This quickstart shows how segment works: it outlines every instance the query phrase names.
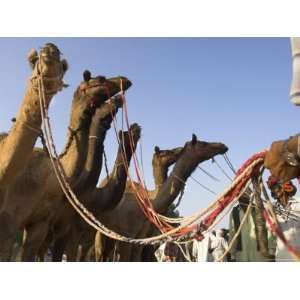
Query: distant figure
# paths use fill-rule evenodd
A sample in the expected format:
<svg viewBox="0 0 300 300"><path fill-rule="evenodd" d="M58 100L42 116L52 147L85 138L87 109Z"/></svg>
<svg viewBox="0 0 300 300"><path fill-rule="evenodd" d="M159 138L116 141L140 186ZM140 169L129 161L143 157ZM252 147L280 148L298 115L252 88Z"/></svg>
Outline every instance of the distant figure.
<svg viewBox="0 0 300 300"><path fill-rule="evenodd" d="M216 235L215 237L211 239L211 244L210 246L212 255L215 262L219 261L219 260L224 254L228 249L228 244L225 238L224 239L225 233L222 229L216 231ZM227 261L227 256L226 256L220 261Z"/></svg>
<svg viewBox="0 0 300 300"><path fill-rule="evenodd" d="M211 246L211 241L216 237L211 233L205 233L204 235L204 239L200 240L195 239L193 240L192 253L193 258L194 256L194 261L199 262L204 262L213 261L213 258L210 252Z"/></svg>
<svg viewBox="0 0 300 300"><path fill-rule="evenodd" d="M286 182L282 184L275 178L271 176L268 180L268 186L271 191L272 197L277 200L278 206L276 210L277 219L279 223L281 229L285 237L289 244L295 248L300 252L300 199L295 197L294 196L297 190L291 181ZM291 254L286 248L278 237L277 242L275 260L280 262L295 261L295 258Z"/></svg>
<svg viewBox="0 0 300 300"><path fill-rule="evenodd" d="M165 261L164 248L165 250L166 243L162 243L159 247L155 252L155 256L158 262L162 262Z"/></svg>
<svg viewBox="0 0 300 300"><path fill-rule="evenodd" d="M166 242L162 244L161 244L159 248L156 250L155 255L157 259L157 261L162 262L176 262L178 257L179 257L179 251L180 251L176 244L171 242Z"/></svg>
<svg viewBox="0 0 300 300"><path fill-rule="evenodd" d="M257 230L255 222L255 207L251 207L251 210L245 222L242 227L241 231L234 243L230 251L231 259L232 261L243 262L263 262L270 261L270 259L265 257L260 251L258 242L257 237ZM249 203L248 197L244 197L242 196L239 201L239 204L233 208L230 215L229 226L229 241L231 241L235 235L245 214L247 208ZM276 246L276 242L274 241L274 237L268 229L268 246L270 255L274 255Z"/></svg>
<svg viewBox="0 0 300 300"><path fill-rule="evenodd" d="M181 252L179 248L175 243L171 242L167 242L165 247L164 252L166 259L166 261L171 262L182 261L182 256Z"/></svg>

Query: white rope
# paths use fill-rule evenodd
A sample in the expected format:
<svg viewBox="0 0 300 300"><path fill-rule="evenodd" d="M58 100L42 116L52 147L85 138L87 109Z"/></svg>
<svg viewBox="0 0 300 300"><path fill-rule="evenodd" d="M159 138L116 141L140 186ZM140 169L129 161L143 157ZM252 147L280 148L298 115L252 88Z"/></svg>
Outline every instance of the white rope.
<svg viewBox="0 0 300 300"><path fill-rule="evenodd" d="M181 245L177 242L174 243L177 245L184 257L188 262L192 262L192 261L189 254L188 249L186 248L187 249L187 254L186 254ZM187 247L187 242L186 244L185 242L185 246Z"/></svg>
<svg viewBox="0 0 300 300"><path fill-rule="evenodd" d="M72 190L66 179L66 175L58 157L54 143L46 105L45 102L45 92L44 88L43 77L40 75L38 82L38 86L41 110L41 114L43 122L43 129L50 157L51 162L53 166L55 174L64 193L69 202L81 217L91 226L96 230L109 237L120 241L139 244L148 244L159 243L162 241L174 241L179 238L171 238L170 236L192 224L197 222L202 215L206 213L218 204L218 201L240 181L247 172L250 172L255 165L260 162L261 158L256 160L245 169L243 173L238 176L227 190L211 205L203 211L195 214L184 220L181 225L169 231L154 237L139 239L130 238L119 234L109 229L103 224L89 211L86 208L78 199Z"/></svg>

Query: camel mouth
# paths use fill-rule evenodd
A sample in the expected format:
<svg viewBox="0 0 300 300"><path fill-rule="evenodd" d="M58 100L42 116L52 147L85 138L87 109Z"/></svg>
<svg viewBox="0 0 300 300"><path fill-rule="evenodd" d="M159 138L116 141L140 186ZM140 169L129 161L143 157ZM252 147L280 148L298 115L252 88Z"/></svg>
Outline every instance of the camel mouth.
<svg viewBox="0 0 300 300"><path fill-rule="evenodd" d="M134 137L136 137L138 139L140 138L141 132L141 126L136 123L132 124L130 127L130 131Z"/></svg>
<svg viewBox="0 0 300 300"><path fill-rule="evenodd" d="M229 149L226 145L222 144L220 152L221 155L225 154Z"/></svg>
<svg viewBox="0 0 300 300"><path fill-rule="evenodd" d="M219 143L213 143L209 145L215 150L211 152L214 152L213 158L214 157L218 155L224 155L229 149L225 144Z"/></svg>

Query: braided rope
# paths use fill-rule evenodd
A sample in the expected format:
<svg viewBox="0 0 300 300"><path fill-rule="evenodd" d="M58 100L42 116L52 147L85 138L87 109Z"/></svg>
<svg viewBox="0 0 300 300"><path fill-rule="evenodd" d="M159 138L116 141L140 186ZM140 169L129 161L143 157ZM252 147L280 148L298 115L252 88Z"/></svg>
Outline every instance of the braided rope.
<svg viewBox="0 0 300 300"><path fill-rule="evenodd" d="M262 163L263 159L261 158L256 159L258 160L253 161L253 163L246 168L243 173L243 176L237 176L234 180L224 192L217 197L217 199L222 199L241 181L242 177L247 177L250 172L258 165ZM195 213L187 217L175 218L169 218L162 215L161 216L161 217L170 222L179 223L185 220L187 220L196 216L199 214L198 212ZM219 202L218 201L214 201L205 209L202 213L201 211L199 216L202 215L207 212L207 210L211 210L217 206ZM264 153L262 152L261 152L257 154ZM248 187L250 184L246 186Z"/></svg>
<svg viewBox="0 0 300 300"><path fill-rule="evenodd" d="M54 169L54 171L61 187L67 198L70 203L80 216L92 227L103 234L111 238L125 242L140 244L148 244L159 243L162 241L174 241L179 238L170 236L185 228L185 234L189 233L193 228L186 231L186 227L198 221L200 214L195 214L195 217L189 219L179 226L157 236L143 239L135 239L123 236L107 228L89 211L85 207L77 198L73 192L66 179L66 175L58 157L54 143L52 132L47 109L45 102L45 93L43 81L43 77L41 75L38 82L42 121L43 119L43 128L48 149L49 149L50 159ZM245 173L249 172L251 168L253 169L260 160L258 159L244 170L234 182L237 184L241 179ZM215 206L220 201L218 199L211 207ZM233 183L229 189L229 191L234 187ZM209 208L203 211L209 211Z"/></svg>

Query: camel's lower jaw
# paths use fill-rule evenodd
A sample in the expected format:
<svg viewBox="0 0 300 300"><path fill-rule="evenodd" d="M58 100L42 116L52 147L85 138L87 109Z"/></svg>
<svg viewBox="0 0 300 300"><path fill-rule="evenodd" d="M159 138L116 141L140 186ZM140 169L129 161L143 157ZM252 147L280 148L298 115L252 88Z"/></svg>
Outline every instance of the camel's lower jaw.
<svg viewBox="0 0 300 300"><path fill-rule="evenodd" d="M226 153L229 149L228 147L224 145L224 149L222 150L220 154L222 154L222 155Z"/></svg>
<svg viewBox="0 0 300 300"><path fill-rule="evenodd" d="M214 156L218 155L222 155L226 153L229 150L227 146L221 143L217 144L216 143L215 150L216 151Z"/></svg>

